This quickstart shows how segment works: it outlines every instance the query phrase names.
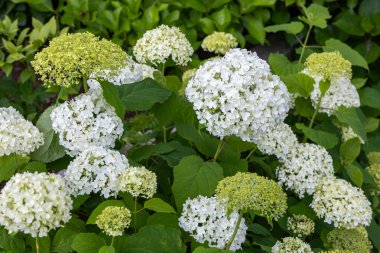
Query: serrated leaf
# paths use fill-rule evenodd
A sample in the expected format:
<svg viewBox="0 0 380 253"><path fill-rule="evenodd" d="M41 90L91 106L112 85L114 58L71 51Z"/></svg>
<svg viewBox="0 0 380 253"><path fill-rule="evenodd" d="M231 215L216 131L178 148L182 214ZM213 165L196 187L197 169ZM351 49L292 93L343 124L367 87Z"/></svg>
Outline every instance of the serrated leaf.
<svg viewBox="0 0 380 253"><path fill-rule="evenodd" d="M324 131L320 130L316 130L308 127L303 124L299 123L296 123L296 127L301 130L302 130L306 137L316 143L326 148L327 149L329 149L335 146L339 143L339 138L334 134Z"/></svg>
<svg viewBox="0 0 380 253"><path fill-rule="evenodd" d="M378 109L380 110L380 92L376 89L369 87L365 87L359 91L360 99L361 103L363 106L367 106Z"/></svg>
<svg viewBox="0 0 380 253"><path fill-rule="evenodd" d="M346 171L349 176L351 180L357 187L361 187L363 183L363 174L360 168L357 167L351 164L346 166Z"/></svg>
<svg viewBox="0 0 380 253"><path fill-rule="evenodd" d="M299 94L304 97L309 97L314 88L314 79L309 76L302 73L298 73L296 74L292 74L284 76L281 76L281 80L285 83L290 93L297 94Z"/></svg>
<svg viewBox="0 0 380 253"><path fill-rule="evenodd" d="M71 246L73 250L74 250L78 253L93 253L98 252L100 248L106 244L105 240L101 237L94 233L81 233L77 235L76 235Z"/></svg>
<svg viewBox="0 0 380 253"><path fill-rule="evenodd" d="M0 182L3 181L8 180L13 176L16 171L16 170L20 170L29 162L30 158L27 156L23 156L12 154L8 156L0 156Z"/></svg>
<svg viewBox="0 0 380 253"><path fill-rule="evenodd" d="M339 107L339 109L338 110L334 112L334 114L338 119L340 122L349 125L357 135L359 135L365 142L367 139L365 128L365 125L366 119L364 115L359 108L351 108Z"/></svg>
<svg viewBox="0 0 380 253"><path fill-rule="evenodd" d="M173 207L169 204L165 202L161 199L157 198L151 198L144 203L144 208L155 211L156 212L167 213L171 213L176 214L176 212Z"/></svg>
<svg viewBox="0 0 380 253"><path fill-rule="evenodd" d="M64 253L68 253L72 252L71 245L75 237L75 236L80 233L72 229L63 227L65 228L61 228L56 232L52 245L52 251L55 252Z"/></svg>
<svg viewBox="0 0 380 253"><path fill-rule="evenodd" d="M285 55L281 54L275 54L271 53L268 59L271 69L274 73L275 74L281 76L285 76L291 74L296 74L300 72L304 67L302 63L295 62L295 63L289 61L287 57Z"/></svg>
<svg viewBox="0 0 380 253"><path fill-rule="evenodd" d="M310 25L315 26L321 28L326 28L327 26L327 20L331 17L327 8L323 6L314 3L309 6L310 7L304 8L305 15L304 17L300 17L300 21L301 20Z"/></svg>
<svg viewBox="0 0 380 253"><path fill-rule="evenodd" d="M116 206L123 207L125 206L122 200L106 200L98 205L92 212L86 223L87 224L96 224L96 220L97 216L101 214L101 213L106 207L111 206Z"/></svg>
<svg viewBox="0 0 380 253"><path fill-rule="evenodd" d="M341 144L339 151L342 161L346 164L351 164L357 158L360 153L361 148L360 139L358 138L352 138Z"/></svg>
<svg viewBox="0 0 380 253"><path fill-rule="evenodd" d="M290 34L297 34L301 32L303 30L304 26L301 22L295 21L293 21L293 22L285 24L274 25L265 27L265 31L268 32L273 32L284 31Z"/></svg>

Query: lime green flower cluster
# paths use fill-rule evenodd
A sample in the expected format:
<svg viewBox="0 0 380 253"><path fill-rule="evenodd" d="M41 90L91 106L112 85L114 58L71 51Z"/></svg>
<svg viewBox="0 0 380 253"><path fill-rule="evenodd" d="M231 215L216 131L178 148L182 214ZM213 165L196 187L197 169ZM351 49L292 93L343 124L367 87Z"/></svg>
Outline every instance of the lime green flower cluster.
<svg viewBox="0 0 380 253"><path fill-rule="evenodd" d="M371 195L375 196L380 194L380 163L378 163L376 164L370 165L367 169L368 173L373 177L375 184L375 185L371 187L370 191Z"/></svg>
<svg viewBox="0 0 380 253"><path fill-rule="evenodd" d="M246 211L251 210L255 212L255 214L265 217L269 220L274 219L276 220L284 214L287 208L286 195L282 188L274 181L258 175L254 173L244 173L238 172L236 175L225 178L218 183L215 193L219 198L228 200L228 208L233 211Z"/></svg>
<svg viewBox="0 0 380 253"><path fill-rule="evenodd" d="M313 233L314 233L314 229L315 225L313 221L306 216L304 215L294 215L290 217L289 217L287 222L287 226L290 231L298 237L307 236Z"/></svg>
<svg viewBox="0 0 380 253"><path fill-rule="evenodd" d="M213 33L205 37L202 42L201 47L206 51L212 52L218 54L223 55L229 50L232 48L235 48L238 44L237 40L232 34L223 32L213 32Z"/></svg>
<svg viewBox="0 0 380 253"><path fill-rule="evenodd" d="M351 63L347 60L343 58L339 52L324 52L322 53L314 53L309 56L306 60L305 65L308 71L309 75L322 77L323 80L331 80L336 77L345 77L351 79L352 73L351 67Z"/></svg>
<svg viewBox="0 0 380 253"><path fill-rule="evenodd" d="M107 70L112 70L112 74L116 75L116 72L122 68L128 60L127 54L117 45L107 40L99 38L90 33L86 32L85 33L63 34L51 40L48 47L35 55L35 59L31 63L35 71L40 77L41 81L47 86L56 85L65 87L69 87L80 83L84 78L86 81L90 74Z"/></svg>
<svg viewBox="0 0 380 253"><path fill-rule="evenodd" d="M371 253L372 245L368 238L367 230L362 226L358 227L353 229L335 229L331 231L327 234L327 240L332 249L337 250L349 250L356 253Z"/></svg>
<svg viewBox="0 0 380 253"><path fill-rule="evenodd" d="M105 233L110 236L119 236L123 234L124 229L128 228L130 224L131 220L131 214L128 208L124 207L114 206L108 206L102 211L100 215L97 216L96 221L97 226Z"/></svg>
<svg viewBox="0 0 380 253"><path fill-rule="evenodd" d="M380 164L380 152L371 152L369 153L368 153L367 157L370 165L379 164Z"/></svg>
<svg viewBox="0 0 380 253"><path fill-rule="evenodd" d="M320 253L355 253L355 252L348 250L342 250L338 249L338 250L321 251Z"/></svg>

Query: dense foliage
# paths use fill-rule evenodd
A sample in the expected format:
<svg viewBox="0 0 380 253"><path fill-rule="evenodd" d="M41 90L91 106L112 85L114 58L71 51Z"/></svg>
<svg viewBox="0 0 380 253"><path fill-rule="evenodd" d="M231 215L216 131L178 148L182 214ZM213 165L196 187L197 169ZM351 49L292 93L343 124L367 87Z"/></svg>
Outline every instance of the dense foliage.
<svg viewBox="0 0 380 253"><path fill-rule="evenodd" d="M139 252L350 252L380 252L380 71L380 0L314 1L290 0L200 0L154 1L124 0L114 1L92 0L9 0L0 4L0 252L22 253L27 252L90 253Z"/></svg>

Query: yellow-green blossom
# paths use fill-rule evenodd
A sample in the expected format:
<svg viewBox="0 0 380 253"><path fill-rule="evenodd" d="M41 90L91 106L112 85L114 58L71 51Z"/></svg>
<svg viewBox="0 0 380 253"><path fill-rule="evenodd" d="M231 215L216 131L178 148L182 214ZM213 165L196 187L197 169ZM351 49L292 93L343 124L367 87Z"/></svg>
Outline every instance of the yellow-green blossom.
<svg viewBox="0 0 380 253"><path fill-rule="evenodd" d="M370 165L379 164L380 164L380 152L371 152L369 153L368 153L367 157Z"/></svg>
<svg viewBox="0 0 380 253"><path fill-rule="evenodd" d="M327 240L331 248L337 250L348 250L352 251L356 253L371 253L372 245L368 238L367 230L362 226L358 227L353 229L335 229L331 231L327 235Z"/></svg>
<svg viewBox="0 0 380 253"><path fill-rule="evenodd" d="M288 229L294 234L299 237L306 236L310 235L310 234L314 233L314 227L315 225L313 221L306 216L304 215L294 215L290 217L289 216L287 223Z"/></svg>
<svg viewBox="0 0 380 253"><path fill-rule="evenodd" d="M205 37L202 42L201 46L205 51L214 52L212 53L220 54L224 55L226 52L232 48L235 48L238 44L237 40L232 34L223 32L213 32L212 34Z"/></svg>
<svg viewBox="0 0 380 253"><path fill-rule="evenodd" d="M120 187L121 191L125 192L129 192L132 196L137 197L150 198L156 193L157 189L157 177L155 173L148 170L144 167L129 167L123 174L120 179Z"/></svg>
<svg viewBox="0 0 380 253"><path fill-rule="evenodd" d="M82 79L87 79L91 73L111 70L111 75L114 74L124 66L129 59L126 53L117 45L107 40L99 38L90 33L86 32L85 33L63 34L51 40L48 47L36 54L34 59L31 63L35 71L40 77L41 81L47 86L56 85L67 87L72 85L79 84Z"/></svg>
<svg viewBox="0 0 380 253"><path fill-rule="evenodd" d="M100 215L97 216L96 221L97 226L105 233L110 236L118 236L122 235L123 231L127 228L129 227L131 220L131 214L128 208L124 207L114 206L108 206L102 211Z"/></svg>
<svg viewBox="0 0 380 253"><path fill-rule="evenodd" d="M376 164L374 164L369 166L367 169L368 173L373 177L375 185L372 187L371 187L370 191L371 195L380 195L380 163Z"/></svg>
<svg viewBox="0 0 380 253"><path fill-rule="evenodd" d="M307 58L305 63L306 67L306 71L309 75L322 77L323 80L330 80L330 81L334 78L345 77L350 79L352 75L351 64L348 60L344 59L339 52L324 52L322 53L313 53Z"/></svg>
<svg viewBox="0 0 380 253"><path fill-rule="evenodd" d="M245 211L252 210L258 215L265 217L269 220L274 219L276 220L284 214L287 208L287 201L286 203L287 196L280 186L274 181L258 175L254 173L244 173L238 172L236 175L225 178L218 183L216 190L216 195L220 198L224 198L228 200L228 206L231 211Z"/></svg>
<svg viewBox="0 0 380 253"><path fill-rule="evenodd" d="M348 250L342 250L338 249L336 250L322 251L319 253L355 253L355 252Z"/></svg>

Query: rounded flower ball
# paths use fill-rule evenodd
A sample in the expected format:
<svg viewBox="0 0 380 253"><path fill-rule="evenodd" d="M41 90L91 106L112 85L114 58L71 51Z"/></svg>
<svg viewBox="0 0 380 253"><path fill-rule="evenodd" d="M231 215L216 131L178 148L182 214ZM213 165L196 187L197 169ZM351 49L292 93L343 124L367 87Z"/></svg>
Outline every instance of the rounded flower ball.
<svg viewBox="0 0 380 253"><path fill-rule="evenodd" d="M361 226L353 229L335 229L331 231L327 234L327 239L328 243L332 249L337 250L349 250L356 253L370 253L372 249L372 244L368 238L368 234L365 228Z"/></svg>
<svg viewBox="0 0 380 253"><path fill-rule="evenodd" d="M44 143L43 134L29 121L25 120L23 116L13 107L6 108L0 108L0 157L6 155L15 154L23 156L27 155L35 150Z"/></svg>
<svg viewBox="0 0 380 253"><path fill-rule="evenodd" d="M87 92L76 97L71 101L67 101L54 109L51 113L50 117L52 121L52 127L59 137L60 144L66 148L66 151L69 155L74 156L91 146L98 146L106 148L114 147L115 143L115 140L121 136L123 132L123 125L122 121L117 115L114 108L107 103L103 97L101 89L91 89Z"/></svg>
<svg viewBox="0 0 380 253"><path fill-rule="evenodd" d="M149 63L155 66L159 64L164 64L170 57L176 64L184 66L192 59L190 58L194 51L190 43L186 38L184 34L176 27L170 27L166 25L162 25L154 29L145 32L142 38L137 41L133 49L133 53L139 63Z"/></svg>
<svg viewBox="0 0 380 253"><path fill-rule="evenodd" d="M369 174L373 177L374 183L371 187L370 190L371 195L376 196L376 195L380 195L380 163L376 163L378 164L373 164L368 167L367 170Z"/></svg>
<svg viewBox="0 0 380 253"><path fill-rule="evenodd" d="M238 44L237 40L232 34L223 32L218 32L214 31L213 33L205 37L202 42L201 47L206 51L212 52L214 53L223 55L227 53L231 48L235 48Z"/></svg>
<svg viewBox="0 0 380 253"><path fill-rule="evenodd" d="M71 217L72 201L67 187L64 181L59 175L42 173L32 173L26 172L21 174L16 174L7 182L0 195L0 225L5 227L11 233L21 232L29 234L33 237L42 237L46 236L50 230L60 227L65 223L69 221Z"/></svg>
<svg viewBox="0 0 380 253"><path fill-rule="evenodd" d="M192 237L199 243L203 243L207 242L209 247L214 247L222 249L226 247L230 240L237 222L239 215L237 212L228 213L226 202L225 200L221 200L216 197L209 197L199 196L193 199L188 199L184 204L182 213L179 219L179 225L184 231L189 232ZM241 245L245 240L247 228L244 217L242 219L233 242L232 243L230 249L234 251L241 249Z"/></svg>
<svg viewBox="0 0 380 253"><path fill-rule="evenodd" d="M286 237L281 240L283 241L277 241L275 245L272 248L272 253L314 253L311 249L310 245L297 238L291 237Z"/></svg>
<svg viewBox="0 0 380 253"><path fill-rule="evenodd" d="M40 77L41 81L47 86L56 85L67 87L78 84L85 78L86 80L92 73L108 69L116 71L123 67L128 58L126 53L117 45L107 40L99 38L90 33L86 32L85 33L63 34L51 40L48 47L35 55L35 59L31 63L35 71Z"/></svg>
<svg viewBox="0 0 380 253"><path fill-rule="evenodd" d="M85 150L76 157L69 165L64 174L64 178L71 189L71 194L75 196L94 193L99 193L106 198L112 196L116 196L119 191L119 177L125 172L129 166L127 158L123 155L116 151L104 149L104 148L94 146Z"/></svg>
<svg viewBox="0 0 380 253"><path fill-rule="evenodd" d="M287 156L287 158L282 161L283 165L277 169L276 174L278 179L278 183L295 192L301 199L306 194L310 195L314 193L316 186L320 180L333 177L334 174L333 161L326 149L318 145L314 144L305 143L293 146Z"/></svg>
<svg viewBox="0 0 380 253"><path fill-rule="evenodd" d="M287 205L287 196L280 186L274 181L258 175L254 173L246 173L238 172L236 175L224 178L217 185L215 192L218 197L222 199L227 199L228 209L234 211L247 211L251 210L256 214L265 217L269 220L274 219L276 220L286 213Z"/></svg>
<svg viewBox="0 0 380 253"><path fill-rule="evenodd" d="M316 188L311 206L319 218L323 218L326 223L332 224L337 228L344 228L348 229L357 227L360 225L368 226L371 222L372 214L371 204L364 194L362 190L353 186L343 179L331 178L325 178L321 180Z"/></svg>
<svg viewBox="0 0 380 253"><path fill-rule="evenodd" d="M120 176L120 190L124 192L129 192L133 197L137 197L150 198L156 193L157 189L157 177L155 173L148 170L144 167L130 167Z"/></svg>
<svg viewBox="0 0 380 253"><path fill-rule="evenodd" d="M110 236L114 237L117 236L121 236L124 230L129 227L129 226L131 222L131 214L128 208L124 207L114 206L108 206L97 216L96 221L97 226L105 233Z"/></svg>
<svg viewBox="0 0 380 253"><path fill-rule="evenodd" d="M235 135L247 141L252 141L254 136L261 132L265 132L270 128L284 120L291 105L290 95L284 83L280 80L278 76L271 74L269 65L263 60L258 57L255 52L250 52L244 49L231 49L224 57L208 61L198 69L194 77L189 80L186 89L186 95L188 99L192 104L200 123L205 125L207 130L214 135L221 138L231 135Z"/></svg>
<svg viewBox="0 0 380 253"><path fill-rule="evenodd" d="M290 231L298 237L307 236L313 234L315 225L313 221L306 216L301 214L302 215L294 215L288 218L287 222L287 226Z"/></svg>

